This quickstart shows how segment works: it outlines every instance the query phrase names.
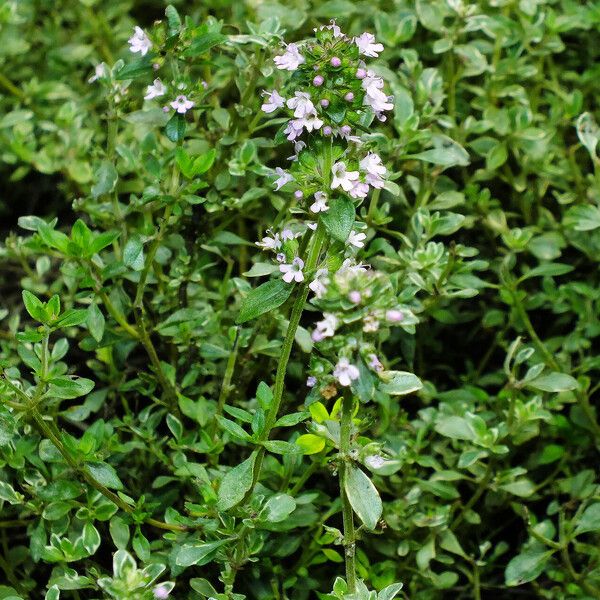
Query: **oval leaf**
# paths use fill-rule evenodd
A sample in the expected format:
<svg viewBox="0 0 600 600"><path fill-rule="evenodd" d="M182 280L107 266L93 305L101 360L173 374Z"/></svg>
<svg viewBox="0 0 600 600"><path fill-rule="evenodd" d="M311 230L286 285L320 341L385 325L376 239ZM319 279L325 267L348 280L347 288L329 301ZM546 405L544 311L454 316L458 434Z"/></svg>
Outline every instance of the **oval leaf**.
<svg viewBox="0 0 600 600"><path fill-rule="evenodd" d="M350 466L347 471L344 483L344 489L347 496L354 511L368 529L375 529L382 514L382 501L376 488L366 474L360 469L354 466Z"/></svg>
<svg viewBox="0 0 600 600"><path fill-rule="evenodd" d="M250 292L243 301L236 323L241 324L253 319L274 309L282 305L288 299L292 292L293 286L285 283L282 279L275 279L264 283Z"/></svg>

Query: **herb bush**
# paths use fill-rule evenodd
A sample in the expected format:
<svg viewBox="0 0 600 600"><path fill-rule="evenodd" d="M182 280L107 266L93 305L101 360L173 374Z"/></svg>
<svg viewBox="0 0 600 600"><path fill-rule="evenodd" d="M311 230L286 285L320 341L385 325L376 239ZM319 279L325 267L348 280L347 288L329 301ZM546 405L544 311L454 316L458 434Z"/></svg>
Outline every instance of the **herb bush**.
<svg viewBox="0 0 600 600"><path fill-rule="evenodd" d="M242 2L148 2L125 0L5 0L0 7L0 134L3 244L0 249L0 599L166 598L368 600L462 598L600 598L600 493L596 475L600 433L595 407L599 375L600 131L594 116L600 91L600 3L565 0L446 0Z"/></svg>

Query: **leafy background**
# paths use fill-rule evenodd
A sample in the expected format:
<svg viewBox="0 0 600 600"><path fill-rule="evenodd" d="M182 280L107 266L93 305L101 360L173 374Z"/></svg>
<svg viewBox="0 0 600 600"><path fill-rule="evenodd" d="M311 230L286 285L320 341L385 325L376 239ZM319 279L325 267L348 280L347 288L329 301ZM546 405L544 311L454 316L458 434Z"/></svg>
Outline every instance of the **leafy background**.
<svg viewBox="0 0 600 600"><path fill-rule="evenodd" d="M261 89L273 87L270 59L284 30L287 41L310 35L312 28L335 17L349 34L373 31L386 48L377 65L395 96L395 114L372 136L397 184L362 214L372 233L363 258L399 280L401 295L419 318L414 337L403 330L381 341L391 366L414 371L426 384L419 393L399 398L387 396L361 408L361 445L381 444L390 460L373 478L383 500L385 525L360 539L358 554L359 575L375 590L400 580L406 598L600 598L600 504L596 470L600 433L595 408L598 388L600 173L595 119L600 84L598 35L600 3L551 0L328 2L176 2L191 40L220 30L219 44L188 61L186 76L210 84L206 100L187 129L189 153L206 161L202 188L190 181L166 219L160 199L168 195L174 155L160 112L140 108L144 80L134 80L117 106L90 77L99 61L132 63L126 42L135 24L148 28L165 14L163 2L6 0L0 7L0 121L2 245L0 249L0 358L4 367L33 382L31 341L16 335L34 324L22 305L22 288L45 300L58 293L64 309L87 313L59 327L52 358L59 371L85 378L45 409L79 458L97 466L96 479L135 500L122 511L81 478L80 464L67 464L34 425L35 411L16 417L7 403L0 408L0 598L27 598L77 598L112 597L142 598L157 563L176 584L174 597L326 598L343 559L334 529L341 521L330 448L309 456L268 454L261 494L284 493L266 509L259 498L244 511L218 514L215 491L224 474L247 457L247 438L216 425L212 416L221 398L240 425L257 409L257 383L272 379L287 317L284 310L236 329L240 300L254 283L246 274L262 260L253 245L283 206L264 176L290 154L257 119ZM309 342L299 339L290 366L285 403L287 413L303 411ZM144 290L146 338L129 337L115 315L133 316L132 305L146 263L152 265ZM118 244L96 264L89 253L94 236L121 231ZM118 588L125 562L136 559L141 592ZM186 524L195 530L164 532L147 519ZM222 385L233 346L238 350L233 380ZM306 422L285 430L288 437L306 432ZM110 579L101 592L95 584L99 577Z"/></svg>

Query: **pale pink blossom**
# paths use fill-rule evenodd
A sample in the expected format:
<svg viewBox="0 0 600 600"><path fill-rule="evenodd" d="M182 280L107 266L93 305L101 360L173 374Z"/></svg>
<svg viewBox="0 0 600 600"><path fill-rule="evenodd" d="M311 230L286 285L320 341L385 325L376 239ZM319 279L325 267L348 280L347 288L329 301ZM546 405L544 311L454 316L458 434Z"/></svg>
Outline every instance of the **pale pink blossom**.
<svg viewBox="0 0 600 600"><path fill-rule="evenodd" d="M296 44L291 43L287 45L284 54L274 58L274 62L279 69L291 71L295 71L299 65L305 63L305 58L300 53Z"/></svg>
<svg viewBox="0 0 600 600"><path fill-rule="evenodd" d="M278 176L275 182L275 191L279 190L285 185L290 182L294 180L294 177L288 172L279 167L275 167L275 171Z"/></svg>
<svg viewBox="0 0 600 600"><path fill-rule="evenodd" d="M285 104L285 99L276 90L270 91L272 92L263 91L263 95L267 98L266 102L261 105L261 110L266 113L271 113L284 106Z"/></svg>
<svg viewBox="0 0 600 600"><path fill-rule="evenodd" d="M195 103L187 98L187 96L183 95L178 95L175 100L170 103L171 107L176 110L177 113L184 114L189 110L194 107Z"/></svg>
<svg viewBox="0 0 600 600"><path fill-rule="evenodd" d="M352 382L360 377L360 373L357 367L349 362L348 358L340 358L333 373L334 377L338 380L339 384L345 387L350 386Z"/></svg>
<svg viewBox="0 0 600 600"><path fill-rule="evenodd" d="M321 191L317 191L314 195L315 201L310 207L310 211L314 213L325 212L329 210L329 207L327 203L327 198L328 200L327 194Z"/></svg>
<svg viewBox="0 0 600 600"><path fill-rule="evenodd" d="M152 85L147 86L146 90L146 94L143 98L147 100L163 96L166 92L167 88L166 87L159 78L155 78Z"/></svg>
<svg viewBox="0 0 600 600"><path fill-rule="evenodd" d="M129 38L128 42L130 46L130 50L133 54L139 52L144 57L152 47L152 43L146 33L139 26L135 26L134 33L131 38Z"/></svg>
<svg viewBox="0 0 600 600"><path fill-rule="evenodd" d="M377 43L373 34L366 32L353 39L359 50L359 54L370 57L378 57L378 53L382 52L385 49L381 43Z"/></svg>

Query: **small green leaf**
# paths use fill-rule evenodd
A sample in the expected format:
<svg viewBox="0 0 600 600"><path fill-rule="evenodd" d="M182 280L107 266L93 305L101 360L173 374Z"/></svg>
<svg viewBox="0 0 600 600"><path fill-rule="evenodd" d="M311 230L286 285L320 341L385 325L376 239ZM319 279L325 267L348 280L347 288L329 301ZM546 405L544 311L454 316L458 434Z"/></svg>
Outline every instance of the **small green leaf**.
<svg viewBox="0 0 600 600"><path fill-rule="evenodd" d="M136 79L150 75L153 71L151 59L145 57L134 61L124 66L116 73L115 78L117 80Z"/></svg>
<svg viewBox="0 0 600 600"><path fill-rule="evenodd" d="M567 374L556 372L555 372L535 378L531 381L528 381L526 385L535 389L548 392L561 392L573 390L578 388L577 380Z"/></svg>
<svg viewBox="0 0 600 600"><path fill-rule="evenodd" d="M302 450L305 455L309 455L319 453L324 449L325 445L325 439L319 436L312 434L303 434L298 437L295 442Z"/></svg>
<svg viewBox="0 0 600 600"><path fill-rule="evenodd" d="M99 307L95 303L88 306L86 324L90 333L95 340L99 343L102 339L104 333L105 323L105 318Z"/></svg>
<svg viewBox="0 0 600 600"><path fill-rule="evenodd" d="M211 561L219 548L230 541L229 538L212 542L196 544L186 544L182 546L177 553L175 563L180 566L187 567L194 565L199 566L204 565Z"/></svg>
<svg viewBox="0 0 600 600"><path fill-rule="evenodd" d="M382 502L377 490L367 475L359 468L353 465L348 465L344 485L344 489L347 496L354 511L368 529L375 529L382 514Z"/></svg>
<svg viewBox="0 0 600 600"><path fill-rule="evenodd" d="M31 317L35 320L41 323L45 323L47 319L47 316L44 303L40 300L32 293L27 290L23 290L22 295L24 306Z"/></svg>
<svg viewBox="0 0 600 600"><path fill-rule="evenodd" d="M549 560L554 551L530 550L516 556L509 562L505 571L505 582L507 586L517 586L535 580L545 569Z"/></svg>
<svg viewBox="0 0 600 600"><path fill-rule="evenodd" d="M170 119L165 126L165 133L169 140L176 143L184 139L186 128L186 124L185 115L178 113L174 113Z"/></svg>
<svg viewBox="0 0 600 600"><path fill-rule="evenodd" d="M257 452L253 452L245 461L229 470L222 479L218 492L218 498L217 505L220 510L228 510L241 502L245 495L252 485L253 470Z"/></svg>
<svg viewBox="0 0 600 600"><path fill-rule="evenodd" d="M423 384L419 378L415 375L413 373L401 371L384 371L380 373L380 377L383 382L379 387L380 391L384 392L391 395L404 395L415 392L423 388Z"/></svg>
<svg viewBox="0 0 600 600"><path fill-rule="evenodd" d="M92 477L98 482L108 488L119 490L123 490L123 485L113 467L107 463L103 462L87 462L87 468Z"/></svg>
<svg viewBox="0 0 600 600"><path fill-rule="evenodd" d="M302 450L295 444L279 440L270 440L263 442L263 446L269 451L276 454L280 454L284 455L289 454L301 454Z"/></svg>
<svg viewBox="0 0 600 600"><path fill-rule="evenodd" d="M330 201L330 207L328 211L321 214L321 220L324 224L329 234L335 239L342 242L346 242L354 224L355 218L355 208L353 203L348 197L341 197Z"/></svg>
<svg viewBox="0 0 600 600"><path fill-rule="evenodd" d="M287 284L281 279L274 279L260 285L260 286L251 290L243 301L236 323L241 324L256 318L261 315L271 311L280 306L288 299L292 292L293 288L292 284Z"/></svg>
<svg viewBox="0 0 600 600"><path fill-rule="evenodd" d="M85 322L87 318L88 313L86 309L68 309L56 320L52 322L52 328L55 329L61 328L72 327L79 325Z"/></svg>
<svg viewBox="0 0 600 600"><path fill-rule="evenodd" d="M233 421L225 418L220 415L217 415L217 420L220 426L232 436L232 437L246 441L250 441L251 437L242 427Z"/></svg>
<svg viewBox="0 0 600 600"><path fill-rule="evenodd" d="M200 55L217 45L228 39L224 35L218 32L209 32L197 36L193 38L190 47L184 52L184 56L188 57L192 57Z"/></svg>
<svg viewBox="0 0 600 600"><path fill-rule="evenodd" d="M279 493L271 496L264 506L259 516L261 520L273 523L280 522L286 519L296 508L296 502L292 497L284 493Z"/></svg>
<svg viewBox="0 0 600 600"><path fill-rule="evenodd" d="M575 532L576 535L587 532L600 531L600 503L596 502L588 506L581 515L576 523Z"/></svg>
<svg viewBox="0 0 600 600"><path fill-rule="evenodd" d="M112 191L115 187L118 178L118 174L116 169L112 163L108 161L103 161L96 171L94 176L95 182L91 189L91 193L94 198L97 198Z"/></svg>
<svg viewBox="0 0 600 600"><path fill-rule="evenodd" d="M87 394L93 389L95 384L92 380L80 377L71 376L60 376L49 380L49 387L46 393L47 397L62 399L71 399L83 396Z"/></svg>
<svg viewBox="0 0 600 600"><path fill-rule="evenodd" d="M126 266L136 271L141 271L144 267L144 260L143 243L140 235L132 235L125 246L123 254L123 261Z"/></svg>

